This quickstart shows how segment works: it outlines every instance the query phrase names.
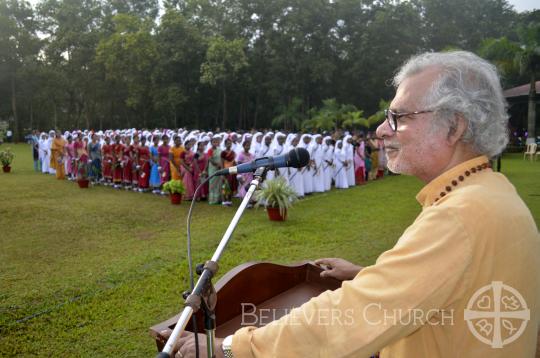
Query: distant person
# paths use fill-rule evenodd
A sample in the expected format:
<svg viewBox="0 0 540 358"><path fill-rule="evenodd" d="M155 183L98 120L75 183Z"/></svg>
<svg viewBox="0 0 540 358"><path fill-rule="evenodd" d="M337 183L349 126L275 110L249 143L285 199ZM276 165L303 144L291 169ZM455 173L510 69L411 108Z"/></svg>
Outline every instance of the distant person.
<svg viewBox="0 0 540 358"><path fill-rule="evenodd" d="M51 145L51 167L55 169L55 174L57 179L61 180L65 180L65 146L67 142L62 136L61 132L57 131Z"/></svg>
<svg viewBox="0 0 540 358"><path fill-rule="evenodd" d="M11 143L13 140L13 133L9 128L6 132L6 141L7 143Z"/></svg>
<svg viewBox="0 0 540 358"><path fill-rule="evenodd" d="M34 169L37 173L41 171L41 163L39 159L40 156L39 151L39 133L37 130L33 130L31 136L30 141L32 148L32 153L33 159Z"/></svg>

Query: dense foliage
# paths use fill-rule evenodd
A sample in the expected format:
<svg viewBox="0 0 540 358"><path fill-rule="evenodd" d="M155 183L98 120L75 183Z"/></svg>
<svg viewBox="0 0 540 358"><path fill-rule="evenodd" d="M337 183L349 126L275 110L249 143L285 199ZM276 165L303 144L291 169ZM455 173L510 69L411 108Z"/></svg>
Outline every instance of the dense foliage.
<svg viewBox="0 0 540 358"><path fill-rule="evenodd" d="M276 127L292 129L312 129L368 125L367 119L378 111L381 98L388 100L392 93L389 80L397 66L410 56L421 51L457 48L475 51L486 47L485 40L505 37L509 43L508 50L520 51L519 27L539 23L540 11L517 14L505 0L417 0L407 1L375 0L165 0L161 3L157 0L42 0L34 7L22 0L0 0L0 120L11 120L17 138L28 128L48 129L149 127L250 128ZM505 78L506 84L526 83L530 77L512 68ZM335 109L339 116L329 115Z"/></svg>

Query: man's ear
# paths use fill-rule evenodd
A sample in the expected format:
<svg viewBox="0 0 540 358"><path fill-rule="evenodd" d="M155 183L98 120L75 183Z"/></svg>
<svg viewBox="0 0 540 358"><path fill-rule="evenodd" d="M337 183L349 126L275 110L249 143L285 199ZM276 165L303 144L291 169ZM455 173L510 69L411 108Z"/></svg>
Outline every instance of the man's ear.
<svg viewBox="0 0 540 358"><path fill-rule="evenodd" d="M467 130L468 125L468 121L464 118L462 114L458 113L454 113L454 119L451 124L448 131L447 138L448 144L452 146L456 144L464 135Z"/></svg>

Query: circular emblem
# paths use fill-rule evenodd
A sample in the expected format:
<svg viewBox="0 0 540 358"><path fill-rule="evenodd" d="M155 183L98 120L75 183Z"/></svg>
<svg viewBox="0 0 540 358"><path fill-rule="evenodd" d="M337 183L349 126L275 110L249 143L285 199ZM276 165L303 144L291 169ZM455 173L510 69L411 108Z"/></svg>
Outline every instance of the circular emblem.
<svg viewBox="0 0 540 358"><path fill-rule="evenodd" d="M464 312L464 317L470 330L477 339L493 348L500 348L509 344L519 338L524 331L530 318L530 312L522 295L515 289L498 281L493 281L490 285L486 285L475 292L469 301L467 307Z"/></svg>

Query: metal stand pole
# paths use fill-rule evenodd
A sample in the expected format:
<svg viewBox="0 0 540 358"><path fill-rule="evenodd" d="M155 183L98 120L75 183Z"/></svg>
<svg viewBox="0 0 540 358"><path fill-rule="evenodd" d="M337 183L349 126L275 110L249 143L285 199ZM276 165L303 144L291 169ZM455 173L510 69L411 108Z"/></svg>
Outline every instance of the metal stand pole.
<svg viewBox="0 0 540 358"><path fill-rule="evenodd" d="M170 358L172 354L174 346L187 324L192 315L199 310L202 304L205 311L205 329L207 333L208 353L209 358L214 356L213 345L215 337L215 316L213 312L216 303L215 294L211 281L212 277L218 272L218 262L228 243L240 219L254 192L263 181L266 175L267 167L261 167L256 170L254 174L254 179L251 181L249 189L242 201L210 261L205 262L202 273L195 286L192 293L187 297L184 308L171 335L167 341L162 351L157 356L157 358Z"/></svg>

